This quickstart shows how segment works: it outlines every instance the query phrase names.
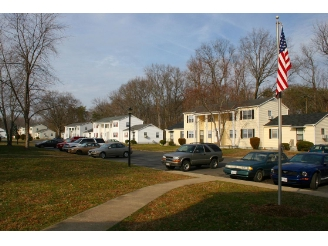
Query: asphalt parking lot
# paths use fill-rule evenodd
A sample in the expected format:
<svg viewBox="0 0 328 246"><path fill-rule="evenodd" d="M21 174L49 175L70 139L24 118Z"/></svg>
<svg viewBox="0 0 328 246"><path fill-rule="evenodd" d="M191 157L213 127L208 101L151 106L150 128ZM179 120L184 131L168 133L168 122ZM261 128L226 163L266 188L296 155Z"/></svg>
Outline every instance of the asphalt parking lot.
<svg viewBox="0 0 328 246"><path fill-rule="evenodd" d="M165 166L161 164L161 159L164 153L162 152L135 151L131 156L131 164L139 166L143 166L156 169L163 170L167 170ZM189 172L192 172L207 175L223 177L229 179L231 178L225 174L224 175L223 168L228 163L239 158L224 157L224 161L220 162L217 169L212 169L207 166L202 166L201 168L197 168L193 167ZM328 184L324 184L319 186L318 191L324 192L328 192ZM112 160L124 162L128 164L128 158L107 158ZM268 177L262 182L274 185L271 179ZM173 172L183 172L177 169L176 168ZM255 182L250 180L249 182ZM310 189L309 187L304 189Z"/></svg>

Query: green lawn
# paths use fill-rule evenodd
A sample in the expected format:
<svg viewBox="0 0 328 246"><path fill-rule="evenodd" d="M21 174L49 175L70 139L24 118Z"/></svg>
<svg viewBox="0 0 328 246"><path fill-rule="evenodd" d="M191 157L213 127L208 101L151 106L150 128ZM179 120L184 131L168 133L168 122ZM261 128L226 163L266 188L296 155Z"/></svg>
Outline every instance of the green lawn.
<svg viewBox="0 0 328 246"><path fill-rule="evenodd" d="M0 230L7 231L41 230L49 226L104 202L118 196L146 186L169 181L188 178L186 176L163 171L134 166L129 168L126 163L117 162L80 156L57 151L35 148L32 142L30 149L25 149L22 143L9 147L0 142ZM328 214L327 199L323 198L286 192L282 192L282 205L277 205L277 191L225 182L209 182L202 184L187 186L168 192L109 230L139 230L143 231L176 230L181 231L192 230L203 231L222 230L227 231L238 230L302 230L311 231L328 229ZM133 145L133 149L169 152L175 149L174 146ZM244 156L244 150L223 150L225 156Z"/></svg>

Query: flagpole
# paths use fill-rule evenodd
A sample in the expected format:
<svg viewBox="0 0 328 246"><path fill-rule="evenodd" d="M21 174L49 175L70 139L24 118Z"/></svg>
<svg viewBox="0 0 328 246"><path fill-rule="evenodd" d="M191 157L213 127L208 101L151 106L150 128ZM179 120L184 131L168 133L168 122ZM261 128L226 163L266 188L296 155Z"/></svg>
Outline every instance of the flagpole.
<svg viewBox="0 0 328 246"><path fill-rule="evenodd" d="M282 146L282 133L281 106L281 92L279 92L278 95L278 205L281 205L281 172L282 168L281 164ZM277 42L277 64L279 68L279 51L280 41L279 28L280 24L279 20L279 16L276 16L276 22Z"/></svg>

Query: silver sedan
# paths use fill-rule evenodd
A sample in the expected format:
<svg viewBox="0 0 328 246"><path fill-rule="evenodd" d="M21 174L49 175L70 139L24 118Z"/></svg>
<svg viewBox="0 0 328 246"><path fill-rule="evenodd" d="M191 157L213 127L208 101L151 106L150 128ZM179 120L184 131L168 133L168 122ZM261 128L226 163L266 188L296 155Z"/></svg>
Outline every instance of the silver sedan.
<svg viewBox="0 0 328 246"><path fill-rule="evenodd" d="M95 158L96 157L100 157L104 159L105 158L111 156L118 157L123 156L121 157L127 158L129 155L129 147L126 146L122 143L118 142L115 142L111 143L106 143L102 145L98 148L92 149L88 151L88 155ZM132 147L130 153L132 154Z"/></svg>

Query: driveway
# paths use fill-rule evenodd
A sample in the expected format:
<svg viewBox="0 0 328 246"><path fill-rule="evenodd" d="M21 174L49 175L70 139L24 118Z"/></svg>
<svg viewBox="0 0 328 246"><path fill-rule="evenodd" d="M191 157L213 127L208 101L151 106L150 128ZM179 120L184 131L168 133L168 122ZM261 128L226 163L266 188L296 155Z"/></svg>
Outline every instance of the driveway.
<svg viewBox="0 0 328 246"><path fill-rule="evenodd" d="M167 170L165 166L161 164L161 159L164 153L162 152L135 151L131 156L131 164L135 165L140 166L162 170ZM223 168L227 163L239 158L224 157L224 161L219 163L218 169L212 169L207 166L202 166L201 168L197 168L193 167L189 172L207 175L222 177L229 179L231 178L223 173ZM324 184L319 187L318 190L319 191L328 193L328 184ZM128 158L109 158L109 159L122 162L128 163ZM268 177L262 182L274 185L271 179ZM174 172L182 172L181 170L175 169ZM253 180L248 182L254 182ZM305 188L308 189L310 188Z"/></svg>

